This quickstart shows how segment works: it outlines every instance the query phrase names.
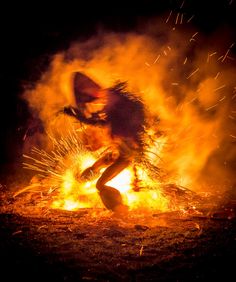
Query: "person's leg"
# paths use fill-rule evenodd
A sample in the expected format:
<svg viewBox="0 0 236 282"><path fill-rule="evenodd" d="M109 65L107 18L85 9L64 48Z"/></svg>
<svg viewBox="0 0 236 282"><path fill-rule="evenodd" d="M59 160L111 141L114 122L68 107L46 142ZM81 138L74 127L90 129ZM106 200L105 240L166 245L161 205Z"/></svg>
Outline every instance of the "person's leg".
<svg viewBox="0 0 236 282"><path fill-rule="evenodd" d="M114 154L113 156L112 152L110 152L100 158L90 167L89 167L82 172L78 178L84 179L85 180L90 179L92 175L98 173L100 169L101 169L108 166L114 162L115 161Z"/></svg>
<svg viewBox="0 0 236 282"><path fill-rule="evenodd" d="M123 205L122 197L119 191L116 189L112 187L106 185L106 183L110 181L112 179L117 175L130 164L130 161L126 159L120 158L118 158L115 162L106 169L98 180L96 184L96 188L99 190L101 199L106 208L114 211L117 207Z"/></svg>

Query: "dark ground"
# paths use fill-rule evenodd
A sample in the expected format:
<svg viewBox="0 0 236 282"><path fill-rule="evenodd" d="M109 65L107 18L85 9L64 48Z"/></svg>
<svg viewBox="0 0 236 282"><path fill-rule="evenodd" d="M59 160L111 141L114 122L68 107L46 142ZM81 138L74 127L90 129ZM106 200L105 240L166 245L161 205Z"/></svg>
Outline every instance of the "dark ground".
<svg viewBox="0 0 236 282"><path fill-rule="evenodd" d="M109 212L102 209L83 209L73 212L49 209L47 203L48 199L43 197L39 194L23 194L15 198L2 187L0 213L0 233L1 281L46 281L202 281L235 281L236 239L236 202L233 200L213 209L203 208L198 211L185 213L176 211L164 213L156 212L142 214L131 212L123 218L118 217Z"/></svg>

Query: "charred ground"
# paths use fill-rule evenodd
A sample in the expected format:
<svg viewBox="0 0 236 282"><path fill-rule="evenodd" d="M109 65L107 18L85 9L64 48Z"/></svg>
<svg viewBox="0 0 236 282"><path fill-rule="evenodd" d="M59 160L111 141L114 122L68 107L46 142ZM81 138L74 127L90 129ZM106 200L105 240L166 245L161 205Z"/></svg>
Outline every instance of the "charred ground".
<svg viewBox="0 0 236 282"><path fill-rule="evenodd" d="M208 210L203 210L199 213L184 215L179 212L139 214L131 213L124 218L117 217L102 209L85 209L75 212L71 212L46 209L37 204L41 195L13 199L11 194L1 191L1 198L2 202L0 212L1 226L0 230L1 238L1 258L3 281L13 281L20 278L26 281L145 281L212 281L232 281L234 273L234 263L236 256L236 240L235 201L231 202L223 208L212 210L210 215Z"/></svg>

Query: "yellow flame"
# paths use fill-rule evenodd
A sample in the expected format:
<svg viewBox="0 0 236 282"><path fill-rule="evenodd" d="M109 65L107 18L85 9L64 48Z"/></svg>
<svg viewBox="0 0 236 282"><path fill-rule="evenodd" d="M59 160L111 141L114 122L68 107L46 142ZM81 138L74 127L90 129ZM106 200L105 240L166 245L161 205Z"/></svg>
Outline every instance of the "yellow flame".
<svg viewBox="0 0 236 282"><path fill-rule="evenodd" d="M132 173L131 168L128 168L124 170L114 178L106 184L113 187L117 189L122 193L124 193L130 190L131 188L132 180L133 176Z"/></svg>
<svg viewBox="0 0 236 282"><path fill-rule="evenodd" d="M137 174L140 179L140 185L152 185L155 190L149 190L145 189L138 192L134 190L133 183L135 177L134 172L132 167L128 167L106 184L113 187L121 192L125 204L131 209L140 209L165 210L169 209L168 200L164 198L158 190L158 184L153 182L144 171L140 168L137 169ZM59 192L58 199L53 202L51 206L53 208L73 211L82 208L103 207L102 203L99 197L98 191L96 189L96 179L92 181L80 182L76 179L72 169L68 169L63 176L63 180L60 187ZM80 165L84 168L87 164L91 165L91 156L84 157ZM101 173L104 171L104 168Z"/></svg>

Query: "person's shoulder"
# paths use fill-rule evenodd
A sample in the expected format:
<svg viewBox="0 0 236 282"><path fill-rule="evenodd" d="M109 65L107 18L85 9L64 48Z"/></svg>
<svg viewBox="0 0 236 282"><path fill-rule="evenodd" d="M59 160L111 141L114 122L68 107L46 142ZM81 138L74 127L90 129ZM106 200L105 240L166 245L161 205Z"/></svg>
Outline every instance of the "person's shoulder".
<svg viewBox="0 0 236 282"><path fill-rule="evenodd" d="M124 104L132 106L140 109L144 107L144 103L143 102L139 96L127 90L127 86L125 82L121 82L116 84L112 87L110 89L112 100L116 101L116 104Z"/></svg>

